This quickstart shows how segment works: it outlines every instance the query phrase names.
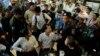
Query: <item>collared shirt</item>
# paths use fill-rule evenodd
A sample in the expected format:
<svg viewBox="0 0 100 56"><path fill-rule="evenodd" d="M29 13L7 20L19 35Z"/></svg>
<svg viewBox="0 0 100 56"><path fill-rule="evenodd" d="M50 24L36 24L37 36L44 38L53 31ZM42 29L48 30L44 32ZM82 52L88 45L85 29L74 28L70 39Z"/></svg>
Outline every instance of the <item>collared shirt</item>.
<svg viewBox="0 0 100 56"><path fill-rule="evenodd" d="M9 0L3 0L2 2L5 9L6 9L10 6L9 2L10 4Z"/></svg>
<svg viewBox="0 0 100 56"><path fill-rule="evenodd" d="M24 15L25 19L29 21L30 24L32 20L32 18L34 14L32 11L28 10L27 10Z"/></svg>
<svg viewBox="0 0 100 56"><path fill-rule="evenodd" d="M36 37L32 36L28 38L30 39L28 40L24 37L20 37L14 44L12 47L14 49L18 51L20 51L25 50L23 51L28 52L33 50L35 50L33 49L38 47L38 43L35 38ZM19 46L21 47L18 47Z"/></svg>
<svg viewBox="0 0 100 56"><path fill-rule="evenodd" d="M92 20L93 15L94 14L90 13L87 18L86 22L85 22L88 27L88 25L89 21Z"/></svg>
<svg viewBox="0 0 100 56"><path fill-rule="evenodd" d="M88 24L89 27L90 25L90 27L96 24L97 22L97 20L93 21L95 20L91 19Z"/></svg>
<svg viewBox="0 0 100 56"><path fill-rule="evenodd" d="M41 11L45 9L44 4L40 3L42 4L36 5L39 6L41 9Z"/></svg>
<svg viewBox="0 0 100 56"><path fill-rule="evenodd" d="M69 4L63 3L63 10L68 11L66 12L71 12L72 13L75 7L75 4L73 2L71 6L67 5Z"/></svg>
<svg viewBox="0 0 100 56"><path fill-rule="evenodd" d="M41 33L38 40L40 41L38 42L42 42L43 48L50 48L52 41L56 40L56 36L53 32L49 34L51 35L47 36L45 32L43 33Z"/></svg>
<svg viewBox="0 0 100 56"><path fill-rule="evenodd" d="M37 28L41 30L44 25L45 23L46 25L45 19L51 20L51 17L44 13L45 18L44 20L43 14L42 12L39 16L33 15L32 21L32 25L35 25L35 22L37 24ZM37 23L34 21L36 21L35 17L37 17Z"/></svg>

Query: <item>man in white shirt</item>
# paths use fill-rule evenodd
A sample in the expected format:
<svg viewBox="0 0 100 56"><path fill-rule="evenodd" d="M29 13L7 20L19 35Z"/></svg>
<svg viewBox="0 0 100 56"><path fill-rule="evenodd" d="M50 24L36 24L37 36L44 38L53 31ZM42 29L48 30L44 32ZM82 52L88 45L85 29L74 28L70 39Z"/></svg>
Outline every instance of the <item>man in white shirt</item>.
<svg viewBox="0 0 100 56"><path fill-rule="evenodd" d="M75 7L75 4L71 2L73 1L71 0L69 0L63 3L63 10L67 11L68 12L72 13Z"/></svg>
<svg viewBox="0 0 100 56"><path fill-rule="evenodd" d="M87 16L86 23L85 21L86 25L88 25L89 21L91 20L93 16L92 9L91 7L87 6L86 10Z"/></svg>
<svg viewBox="0 0 100 56"><path fill-rule="evenodd" d="M32 24L33 32L37 33L35 34L38 39L38 35L39 35L42 29L43 32L43 29L44 25L49 24L50 24L51 20L51 17L44 13L42 13L40 7L36 7L35 10L35 15L33 15L32 22ZM36 28L37 28L37 29L36 30Z"/></svg>
<svg viewBox="0 0 100 56"><path fill-rule="evenodd" d="M99 17L99 13L94 13L93 18L89 20L89 22L87 24L88 27L92 28L96 28L96 25L98 21L97 18Z"/></svg>
<svg viewBox="0 0 100 56"><path fill-rule="evenodd" d="M51 51L51 50L53 47L55 39L56 41L56 37L55 33L53 33L50 25L47 25L45 28L45 32L41 33L39 36L38 42L39 40L41 50L39 55L42 56L48 55L48 52Z"/></svg>
<svg viewBox="0 0 100 56"><path fill-rule="evenodd" d="M44 4L45 6L46 2L45 0L40 0L40 4L36 6L39 6L41 9L41 11L45 9Z"/></svg>

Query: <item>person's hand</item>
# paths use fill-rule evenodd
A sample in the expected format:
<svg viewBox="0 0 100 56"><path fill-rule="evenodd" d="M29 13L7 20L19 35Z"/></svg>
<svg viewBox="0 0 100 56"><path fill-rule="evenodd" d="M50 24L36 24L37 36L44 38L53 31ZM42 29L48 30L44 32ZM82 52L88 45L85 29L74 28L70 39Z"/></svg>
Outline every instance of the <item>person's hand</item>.
<svg viewBox="0 0 100 56"><path fill-rule="evenodd" d="M61 34L57 34L56 36L57 40L60 39L62 39L62 35Z"/></svg>
<svg viewBox="0 0 100 56"><path fill-rule="evenodd" d="M24 49L20 49L20 52L25 52L25 50Z"/></svg>
<svg viewBox="0 0 100 56"><path fill-rule="evenodd" d="M97 26L96 25L92 25L93 30L94 29L97 29Z"/></svg>
<svg viewBox="0 0 100 56"><path fill-rule="evenodd" d="M6 35L9 35L8 31L7 33L6 31Z"/></svg>
<svg viewBox="0 0 100 56"><path fill-rule="evenodd" d="M5 40L6 39L5 35L2 35L1 38Z"/></svg>

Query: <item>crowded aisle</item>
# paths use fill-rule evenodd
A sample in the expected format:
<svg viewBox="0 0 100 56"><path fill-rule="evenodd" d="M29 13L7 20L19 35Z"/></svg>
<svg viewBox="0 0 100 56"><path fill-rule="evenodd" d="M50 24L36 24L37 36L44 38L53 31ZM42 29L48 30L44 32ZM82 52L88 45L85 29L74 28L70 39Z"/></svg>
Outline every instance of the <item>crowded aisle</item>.
<svg viewBox="0 0 100 56"><path fill-rule="evenodd" d="M100 1L98 0L76 0L0 0L0 56L100 56Z"/></svg>

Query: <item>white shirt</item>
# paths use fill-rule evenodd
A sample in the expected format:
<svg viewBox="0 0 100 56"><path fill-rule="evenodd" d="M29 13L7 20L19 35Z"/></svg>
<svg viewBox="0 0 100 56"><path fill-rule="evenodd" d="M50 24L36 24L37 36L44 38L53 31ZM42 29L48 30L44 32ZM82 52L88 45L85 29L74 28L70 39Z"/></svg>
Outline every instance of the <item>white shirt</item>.
<svg viewBox="0 0 100 56"><path fill-rule="evenodd" d="M66 12L71 12L72 13L75 7L75 4L73 2L71 6L67 5L69 4L63 3L63 10L68 11Z"/></svg>
<svg viewBox="0 0 100 56"><path fill-rule="evenodd" d="M30 2L34 2L35 3L39 1L37 0L27 0Z"/></svg>
<svg viewBox="0 0 100 56"><path fill-rule="evenodd" d="M44 4L38 4L40 5L36 5L39 6L41 9L41 11L45 9Z"/></svg>
<svg viewBox="0 0 100 56"><path fill-rule="evenodd" d="M37 28L39 29L43 29L41 28L45 25L43 24L46 24L45 19L51 20L51 16L50 18L47 14L44 13L45 18L44 20L43 13L42 13L38 16L34 15L32 19L32 25L35 25L35 21L36 21L35 17L37 17Z"/></svg>
<svg viewBox="0 0 100 56"><path fill-rule="evenodd" d="M90 25L90 27L96 24L97 22L97 20L93 21L95 20L91 19L88 24L89 27Z"/></svg>
<svg viewBox="0 0 100 56"><path fill-rule="evenodd" d="M34 36L31 36L28 41L25 37L21 37L13 44L12 48L16 50L21 52L23 50L26 52L28 52L33 50L35 50L33 49L38 47L38 43L35 38ZM19 46L21 47L18 47Z"/></svg>
<svg viewBox="0 0 100 56"><path fill-rule="evenodd" d="M52 41L56 40L56 36L53 32L49 34L51 35L47 36L45 32L43 33L41 33L38 40L40 41L38 42L42 42L43 48L50 48Z"/></svg>
<svg viewBox="0 0 100 56"><path fill-rule="evenodd" d="M0 44L0 50L6 50L6 46L2 44Z"/></svg>

